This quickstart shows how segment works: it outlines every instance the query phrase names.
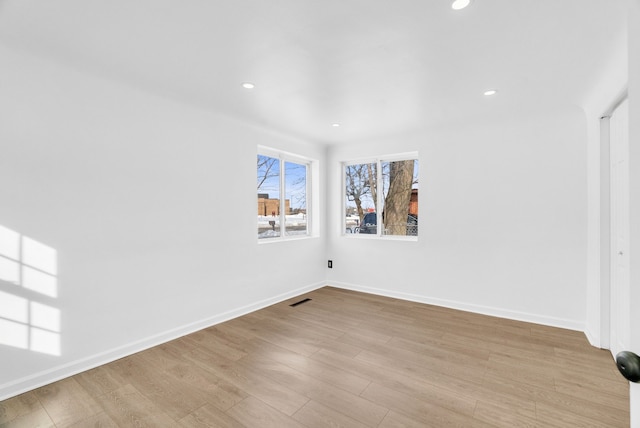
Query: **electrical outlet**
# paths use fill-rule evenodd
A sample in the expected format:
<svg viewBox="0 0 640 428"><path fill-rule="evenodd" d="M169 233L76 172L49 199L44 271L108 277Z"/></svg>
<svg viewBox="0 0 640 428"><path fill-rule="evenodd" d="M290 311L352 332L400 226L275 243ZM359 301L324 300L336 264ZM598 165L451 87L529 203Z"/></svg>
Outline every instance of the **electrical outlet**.
<svg viewBox="0 0 640 428"><path fill-rule="evenodd" d="M333 267L332 264L332 260L328 260L328 268L332 268Z"/></svg>

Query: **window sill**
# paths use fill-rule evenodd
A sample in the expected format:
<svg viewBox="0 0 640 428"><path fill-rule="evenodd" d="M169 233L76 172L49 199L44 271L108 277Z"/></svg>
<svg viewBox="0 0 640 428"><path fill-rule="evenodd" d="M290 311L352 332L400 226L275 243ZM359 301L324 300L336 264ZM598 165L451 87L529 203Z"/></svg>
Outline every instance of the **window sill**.
<svg viewBox="0 0 640 428"><path fill-rule="evenodd" d="M303 235L297 236L293 236L285 237L280 237L268 238L258 239L257 242L259 245L275 243L295 241L299 241L313 239L318 238L318 236L308 235Z"/></svg>
<svg viewBox="0 0 640 428"><path fill-rule="evenodd" d="M391 235L385 235L381 236L373 234L354 234L344 233L341 235L347 239L377 240L388 241L401 241L418 242L418 236L413 236Z"/></svg>

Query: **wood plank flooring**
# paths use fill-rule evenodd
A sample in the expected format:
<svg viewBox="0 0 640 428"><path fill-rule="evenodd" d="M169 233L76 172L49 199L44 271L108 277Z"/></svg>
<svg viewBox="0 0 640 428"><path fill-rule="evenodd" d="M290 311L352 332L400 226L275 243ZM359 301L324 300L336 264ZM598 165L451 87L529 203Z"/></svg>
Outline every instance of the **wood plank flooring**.
<svg viewBox="0 0 640 428"><path fill-rule="evenodd" d="M373 427L629 427L628 384L619 374L609 352L591 347L582 333L475 314L327 287L178 339L10 399L0 403L0 427ZM288 306L304 298L313 299L295 307Z"/></svg>

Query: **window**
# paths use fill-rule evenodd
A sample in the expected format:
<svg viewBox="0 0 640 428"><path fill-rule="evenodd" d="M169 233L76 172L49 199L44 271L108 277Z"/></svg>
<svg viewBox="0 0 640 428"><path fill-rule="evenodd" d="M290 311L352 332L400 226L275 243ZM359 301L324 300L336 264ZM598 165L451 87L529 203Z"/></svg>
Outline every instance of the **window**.
<svg viewBox="0 0 640 428"><path fill-rule="evenodd" d="M257 158L257 235L259 240L268 240L305 237L310 235L310 212L308 204L310 192L310 178L311 161L292 155L267 149L260 149Z"/></svg>
<svg viewBox="0 0 640 428"><path fill-rule="evenodd" d="M348 162L343 165L344 195L345 210L343 231L347 234L354 234L374 236L418 237L418 163L417 154L410 155L397 156L364 162Z"/></svg>

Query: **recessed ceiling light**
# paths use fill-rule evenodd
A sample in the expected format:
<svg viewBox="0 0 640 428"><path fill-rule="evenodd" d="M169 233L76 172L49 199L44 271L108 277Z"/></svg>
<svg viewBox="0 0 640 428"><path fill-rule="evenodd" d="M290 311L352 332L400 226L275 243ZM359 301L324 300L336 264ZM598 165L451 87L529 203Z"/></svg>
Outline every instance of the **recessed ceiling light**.
<svg viewBox="0 0 640 428"><path fill-rule="evenodd" d="M340 124L338 123L333 123L332 126L335 127L340 127Z"/></svg>
<svg viewBox="0 0 640 428"><path fill-rule="evenodd" d="M490 90L486 90L484 93L485 96L491 96L496 94L497 92L497 90L495 89L488 89Z"/></svg>
<svg viewBox="0 0 640 428"><path fill-rule="evenodd" d="M255 85L253 83L249 82L244 82L242 85L243 88L247 89L251 89L255 88Z"/></svg>
<svg viewBox="0 0 640 428"><path fill-rule="evenodd" d="M470 5L471 1L472 0L454 0L451 6L453 10L460 10L465 8Z"/></svg>

